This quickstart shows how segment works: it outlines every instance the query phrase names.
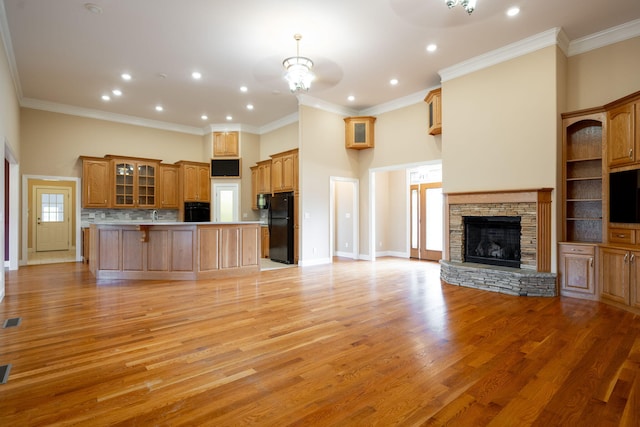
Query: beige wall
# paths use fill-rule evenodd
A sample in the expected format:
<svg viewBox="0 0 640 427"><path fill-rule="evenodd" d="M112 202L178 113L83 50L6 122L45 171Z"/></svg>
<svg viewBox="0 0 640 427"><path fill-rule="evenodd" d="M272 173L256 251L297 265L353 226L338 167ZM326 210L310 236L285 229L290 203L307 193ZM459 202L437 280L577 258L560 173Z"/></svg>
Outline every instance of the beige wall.
<svg viewBox="0 0 640 427"><path fill-rule="evenodd" d="M299 147L299 126L298 122L296 122L267 133L260 135L260 156L259 160L268 160L270 155L294 149Z"/></svg>
<svg viewBox="0 0 640 427"><path fill-rule="evenodd" d="M357 178L357 151L345 149L344 136L344 125L343 116L306 106L300 106L300 166L299 175L301 195L300 213L301 219L301 241L300 247L301 259L306 262L314 262L314 260L328 260L330 252L329 241L330 232L329 228L330 220L329 204L330 190L330 177Z"/></svg>
<svg viewBox="0 0 640 427"><path fill-rule="evenodd" d="M82 171L78 157L82 155L101 157L108 154L159 159L166 163L173 163L180 160L202 161L207 162L210 157L204 157L202 136L162 130L38 110L23 108L21 112L21 146L23 154L21 165L21 173L32 175L63 176L81 177Z"/></svg>
<svg viewBox="0 0 640 427"><path fill-rule="evenodd" d="M241 200L240 213L240 220L259 220L259 212L252 210L252 188L250 167L255 165L259 161L260 145L260 136L252 133L240 132L240 151L242 170L242 175L240 187L240 196Z"/></svg>
<svg viewBox="0 0 640 427"><path fill-rule="evenodd" d="M550 47L443 83L443 192L527 189L555 186L558 125L556 78L556 47Z"/></svg>
<svg viewBox="0 0 640 427"><path fill-rule="evenodd" d="M600 106L640 90L640 36L617 43L581 54L568 57L568 93L566 111L573 111Z"/></svg>

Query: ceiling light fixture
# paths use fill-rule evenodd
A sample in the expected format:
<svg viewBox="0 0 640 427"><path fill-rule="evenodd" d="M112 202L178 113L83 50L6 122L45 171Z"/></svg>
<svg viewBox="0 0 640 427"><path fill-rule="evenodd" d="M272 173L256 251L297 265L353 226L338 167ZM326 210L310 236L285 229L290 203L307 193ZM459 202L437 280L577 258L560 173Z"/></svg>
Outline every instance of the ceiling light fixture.
<svg viewBox="0 0 640 427"><path fill-rule="evenodd" d="M99 6L95 4L91 3L85 3L84 6L88 11L94 14L102 14L103 12L102 8Z"/></svg>
<svg viewBox="0 0 640 427"><path fill-rule="evenodd" d="M122 73L121 76L122 79L126 81L128 81L132 79L132 76L128 73Z"/></svg>
<svg viewBox="0 0 640 427"><path fill-rule="evenodd" d="M115 90L112 90L113 95L117 96L121 96L122 95L122 91L118 89L113 89Z"/></svg>
<svg viewBox="0 0 640 427"><path fill-rule="evenodd" d="M299 42L302 37L300 34L295 34L294 38L296 41L297 49L296 56L287 58L283 61L283 65L286 70L285 79L288 82L290 91L294 93L301 91L308 91L315 77L311 70L313 67L313 61L308 58L299 56Z"/></svg>
<svg viewBox="0 0 640 427"><path fill-rule="evenodd" d="M457 5L461 5L469 15L474 11L476 6L477 0L445 0L447 6L451 9Z"/></svg>
<svg viewBox="0 0 640 427"><path fill-rule="evenodd" d="M520 10L518 7L513 7L509 9L508 8L507 12L506 12L509 17L513 17L519 14Z"/></svg>
<svg viewBox="0 0 640 427"><path fill-rule="evenodd" d="M201 79L202 75L200 72L194 71L192 74L192 78L196 80L197 80Z"/></svg>

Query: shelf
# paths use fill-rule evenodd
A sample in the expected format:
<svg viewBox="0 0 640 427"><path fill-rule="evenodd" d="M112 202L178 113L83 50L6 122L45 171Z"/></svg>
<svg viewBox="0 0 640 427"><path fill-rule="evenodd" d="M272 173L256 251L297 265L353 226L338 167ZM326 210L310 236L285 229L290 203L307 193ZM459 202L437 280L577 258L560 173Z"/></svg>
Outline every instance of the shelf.
<svg viewBox="0 0 640 427"><path fill-rule="evenodd" d="M585 198L581 198L577 199L567 199L567 202L601 202L602 200L603 199L597 198L589 198L591 199Z"/></svg>
<svg viewBox="0 0 640 427"><path fill-rule="evenodd" d="M601 221L602 219L601 217L595 218L595 217L593 218L566 218L567 221Z"/></svg>
<svg viewBox="0 0 640 427"><path fill-rule="evenodd" d="M568 159L565 161L568 163L580 162L587 161L601 161L602 159L602 157L584 157L586 158Z"/></svg>
<svg viewBox="0 0 640 427"><path fill-rule="evenodd" d="M567 178L567 181L581 181L596 180L600 180L603 178L600 176L597 176L593 177L587 177L571 178Z"/></svg>

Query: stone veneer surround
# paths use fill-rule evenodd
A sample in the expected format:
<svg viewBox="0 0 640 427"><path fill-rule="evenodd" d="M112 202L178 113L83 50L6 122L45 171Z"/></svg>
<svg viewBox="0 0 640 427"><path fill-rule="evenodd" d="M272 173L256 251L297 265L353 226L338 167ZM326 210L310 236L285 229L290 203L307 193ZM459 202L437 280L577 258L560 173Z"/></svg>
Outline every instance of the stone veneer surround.
<svg viewBox="0 0 640 427"><path fill-rule="evenodd" d="M450 193L445 195L445 241L440 279L450 284L478 288L515 295L557 296L556 275L551 273L551 189L538 189L476 193ZM463 245L464 233L463 216L521 216L521 268L496 267L464 262L464 249Z"/></svg>

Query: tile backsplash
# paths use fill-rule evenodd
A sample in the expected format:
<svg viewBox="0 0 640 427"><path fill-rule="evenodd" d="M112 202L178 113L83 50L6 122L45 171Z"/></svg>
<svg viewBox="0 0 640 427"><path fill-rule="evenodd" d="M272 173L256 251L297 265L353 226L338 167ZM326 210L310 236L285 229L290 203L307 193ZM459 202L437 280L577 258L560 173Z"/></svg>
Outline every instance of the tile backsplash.
<svg viewBox="0 0 640 427"><path fill-rule="evenodd" d="M112 221L140 221L151 220L153 209L89 209L83 208L81 211L81 225L90 224L95 222ZM158 221L178 221L178 210L158 209Z"/></svg>

